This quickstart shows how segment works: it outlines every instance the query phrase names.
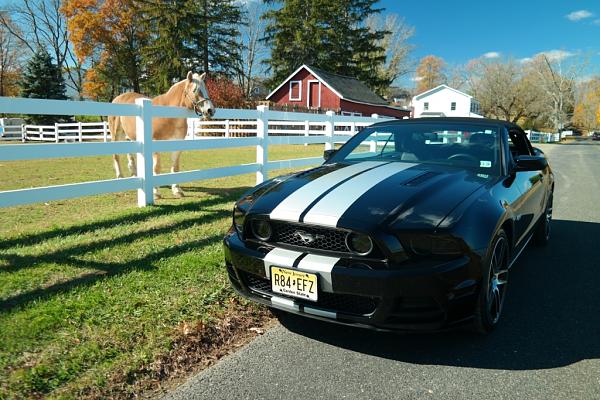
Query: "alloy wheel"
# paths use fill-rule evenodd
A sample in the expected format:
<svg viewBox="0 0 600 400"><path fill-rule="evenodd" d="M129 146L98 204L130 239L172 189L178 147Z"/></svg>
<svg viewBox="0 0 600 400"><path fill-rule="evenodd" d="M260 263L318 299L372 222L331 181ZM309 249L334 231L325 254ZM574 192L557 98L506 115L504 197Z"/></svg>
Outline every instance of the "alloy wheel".
<svg viewBox="0 0 600 400"><path fill-rule="evenodd" d="M496 243L491 257L490 266L488 287L487 300L488 314L492 324L497 324L501 314L508 282L508 242L504 237L500 237Z"/></svg>

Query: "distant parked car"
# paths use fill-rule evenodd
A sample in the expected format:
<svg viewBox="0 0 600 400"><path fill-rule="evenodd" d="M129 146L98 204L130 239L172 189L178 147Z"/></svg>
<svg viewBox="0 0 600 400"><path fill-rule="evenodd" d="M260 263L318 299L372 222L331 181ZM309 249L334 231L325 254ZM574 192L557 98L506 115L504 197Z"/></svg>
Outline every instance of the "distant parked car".
<svg viewBox="0 0 600 400"><path fill-rule="evenodd" d="M592 135L592 140L595 141L600 141L600 132L593 132Z"/></svg>
<svg viewBox="0 0 600 400"><path fill-rule="evenodd" d="M385 122L365 128L339 149L326 151L324 164L316 168L270 180L248 191L234 206L232 226L224 240L226 267L233 287L243 296L276 309L342 324L385 330L435 330L472 321L480 332L490 332L499 321L507 291L510 268L531 239L542 246L549 240L554 178L545 155L532 147L524 132L517 125L496 120L457 118L431 118Z"/></svg>

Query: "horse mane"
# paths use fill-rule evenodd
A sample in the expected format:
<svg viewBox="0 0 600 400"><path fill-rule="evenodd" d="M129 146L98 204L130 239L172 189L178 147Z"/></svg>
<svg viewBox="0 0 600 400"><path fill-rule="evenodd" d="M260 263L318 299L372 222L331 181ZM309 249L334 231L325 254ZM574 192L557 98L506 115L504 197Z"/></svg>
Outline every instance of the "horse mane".
<svg viewBox="0 0 600 400"><path fill-rule="evenodd" d="M158 105L173 106L181 106L188 107L188 104L186 104L186 99L183 93L185 86L185 79L172 85L166 93L157 96L153 99L153 103Z"/></svg>

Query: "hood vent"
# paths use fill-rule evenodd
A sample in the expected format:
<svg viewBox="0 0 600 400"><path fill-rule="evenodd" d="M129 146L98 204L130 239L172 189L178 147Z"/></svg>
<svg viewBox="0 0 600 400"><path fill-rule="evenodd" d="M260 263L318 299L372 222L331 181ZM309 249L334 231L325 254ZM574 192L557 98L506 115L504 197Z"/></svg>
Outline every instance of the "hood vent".
<svg viewBox="0 0 600 400"><path fill-rule="evenodd" d="M434 177L440 174L438 173L429 171L421 174L407 181L402 184L404 186L410 186L412 187L417 186Z"/></svg>

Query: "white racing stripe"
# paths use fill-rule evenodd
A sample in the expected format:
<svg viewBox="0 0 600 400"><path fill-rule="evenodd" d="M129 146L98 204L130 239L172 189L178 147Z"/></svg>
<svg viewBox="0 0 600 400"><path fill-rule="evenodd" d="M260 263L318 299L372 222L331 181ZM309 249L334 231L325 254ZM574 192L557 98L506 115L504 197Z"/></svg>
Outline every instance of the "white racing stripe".
<svg viewBox="0 0 600 400"><path fill-rule="evenodd" d="M294 263L296 259L302 255L302 253L294 251L279 248L275 248L266 254L263 260L265 269L265 274L268 280L270 277L270 267L272 266L292 268Z"/></svg>
<svg viewBox="0 0 600 400"><path fill-rule="evenodd" d="M336 227L339 220L351 205L370 189L385 179L397 173L417 165L413 163L394 162L366 172L344 183L325 196L316 204L309 211L304 217L303 222L326 226Z"/></svg>
<svg viewBox="0 0 600 400"><path fill-rule="evenodd" d="M291 194L280 203L270 214L270 219L294 222L299 222L300 216L309 205L333 186L354 175L362 172L370 168L385 164L382 162L374 162L370 161L351 165L334 171L316 179L303 186Z"/></svg>
<svg viewBox="0 0 600 400"><path fill-rule="evenodd" d="M329 257L311 254L309 254L301 260L298 266L298 270L316 273L322 278L319 280L320 288L323 292L327 292L331 293L333 292L331 272L336 263L341 259L339 258Z"/></svg>

